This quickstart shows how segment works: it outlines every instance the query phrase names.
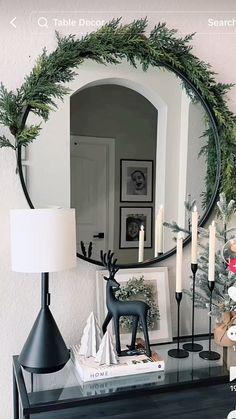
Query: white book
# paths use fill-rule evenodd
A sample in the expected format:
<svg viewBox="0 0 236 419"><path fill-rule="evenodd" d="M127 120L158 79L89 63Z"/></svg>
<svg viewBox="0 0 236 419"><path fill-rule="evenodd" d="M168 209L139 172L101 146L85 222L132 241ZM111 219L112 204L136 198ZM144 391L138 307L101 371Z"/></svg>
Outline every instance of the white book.
<svg viewBox="0 0 236 419"><path fill-rule="evenodd" d="M125 356L119 357L119 362L120 363L108 366L104 365L100 365L96 362L94 357L87 358L81 355L79 355L77 347L71 347L71 358L74 363L77 370L82 381L86 382L111 378L116 377L126 376L140 374L154 372L159 372L164 370L164 361L161 359L153 360L144 354L135 356Z"/></svg>
<svg viewBox="0 0 236 419"><path fill-rule="evenodd" d="M134 388L141 386L146 386L144 387L152 386L164 381L165 377L165 372L163 371L157 372L159 373L154 372L143 374L125 376L95 381L88 381L86 382L82 381L78 372L75 368L76 376L81 388L81 390L84 396L89 396L110 393L124 390L129 387Z"/></svg>

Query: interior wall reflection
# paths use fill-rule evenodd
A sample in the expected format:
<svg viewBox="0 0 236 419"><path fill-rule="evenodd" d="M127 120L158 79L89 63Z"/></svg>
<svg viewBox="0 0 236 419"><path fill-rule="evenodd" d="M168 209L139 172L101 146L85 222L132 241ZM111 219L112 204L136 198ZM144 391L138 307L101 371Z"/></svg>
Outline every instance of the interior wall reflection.
<svg viewBox="0 0 236 419"><path fill-rule="evenodd" d="M133 90L117 85L102 85L81 90L71 97L71 131L73 138L71 146L74 154L77 141L77 148L83 148L83 155L88 167L88 159L91 165L92 152L89 148L89 155L85 158L86 138L88 143L94 138L97 150L102 147L102 139L109 139L114 142L114 161L106 161L105 165L112 165L114 172L114 185L109 184L109 179L105 179L107 194L109 194L109 189L114 188L114 212L112 218L113 224L106 223L108 216L103 220L99 217L94 220L87 217L89 208L84 207L85 196L77 204L79 222L78 229L78 236L87 245L92 239L93 243L93 256L99 258L99 253L101 249L113 248L119 260L126 262L137 257L138 235L130 236L125 246L120 236L124 226L121 224L127 222L127 215L142 213L142 207L152 208L152 214L155 214L155 176L151 180L151 190L152 194L150 202L136 202L141 195L133 195L134 202L130 202L128 197L124 203L121 194L121 161L129 160L134 162L130 166L132 173L137 169L145 171L146 167L140 168L139 160L146 161L153 161L151 173L155 173L157 125L158 113L153 105L142 96ZM145 251L145 257L152 258L154 250L154 244L153 240ZM98 202L93 204L98 208L104 205L100 201L107 198L100 194L97 198ZM153 235L153 216L149 215L147 222L151 224L150 239ZM108 232L111 228L114 232L114 239L112 244L108 239ZM90 224L94 221L99 221L94 226L94 231L87 235L86 230L90 231ZM105 231L104 238L93 238L97 233ZM75 176L72 169L71 176L72 184ZM72 192L72 204L75 204L75 196ZM83 186L84 193L90 191ZM93 175L92 182L96 183L96 179ZM109 211L108 205L103 211ZM126 211L126 217L121 215ZM75 140L75 135L80 137ZM133 181L138 183L138 178ZM77 190L73 186L72 191ZM96 195L96 189L92 194ZM135 176L139 174L136 170Z"/></svg>
<svg viewBox="0 0 236 419"><path fill-rule="evenodd" d="M174 219L181 225L188 226L183 201L190 198L197 200L201 211L201 198L206 170L204 159L197 156L205 140L200 137L205 129L204 112L200 104L192 104L176 78L176 91L172 93L175 99L173 104L169 103L169 113L170 117L167 121L167 128L174 130L174 137L167 131L167 138L158 136L158 110L143 96L131 89L113 84L98 85L81 89L71 97L71 203L77 208L78 220L78 237L88 246L91 241L93 245L92 258L99 259L100 250L114 249L120 263L137 262L139 233L141 225L145 225L145 237L144 260L149 259L155 256L155 238L157 215L160 205L164 206L165 220L170 221ZM104 156L103 170L113 170L113 181L103 173L97 174L92 162L94 150L97 157L104 141L114 143L114 161ZM139 193L125 195L123 190L127 175L127 187L137 179L132 180L133 173L151 184L151 198L146 198ZM164 253L173 247L172 234L167 228L164 232ZM109 216L109 203L107 199L110 190L114 191L114 212ZM77 179L75 173L79 168L74 166L75 156L82 152L83 157L79 156L80 173ZM166 149L166 158L164 166L160 164L163 155L158 152L160 145ZM92 189L78 183L81 177L94 184ZM160 181L165 184L165 193L161 193L157 186ZM147 174L147 167L152 161L152 176ZM92 197L84 197L88 190ZM96 184L103 183L103 190ZM97 209L92 215L91 207ZM87 157L85 150L88 146ZM192 173L199 173L197 177ZM93 141L94 147L90 146Z"/></svg>

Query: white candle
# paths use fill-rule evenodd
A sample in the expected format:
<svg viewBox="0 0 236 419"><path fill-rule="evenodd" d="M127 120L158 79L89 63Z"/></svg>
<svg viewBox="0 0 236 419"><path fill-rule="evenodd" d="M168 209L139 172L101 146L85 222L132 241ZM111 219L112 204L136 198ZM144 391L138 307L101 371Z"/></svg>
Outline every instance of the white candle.
<svg viewBox="0 0 236 419"><path fill-rule="evenodd" d="M197 264L197 251L198 233L198 213L197 208L195 205L192 214L192 237L191 256L191 263L193 264Z"/></svg>
<svg viewBox="0 0 236 419"><path fill-rule="evenodd" d="M141 229L139 231L139 247L138 258L138 262L142 262L144 257L144 227L145 226L141 225Z"/></svg>
<svg viewBox="0 0 236 419"><path fill-rule="evenodd" d="M158 254L159 253L163 253L163 231L164 213L164 208L162 204L159 208L156 220L155 231L155 255L157 258Z"/></svg>
<svg viewBox="0 0 236 419"><path fill-rule="evenodd" d="M208 280L211 281L215 281L215 258L216 238L216 230L215 221L212 221L212 223L209 227L209 256L208 275Z"/></svg>
<svg viewBox="0 0 236 419"><path fill-rule="evenodd" d="M177 293L181 293L182 291L182 257L183 241L183 237L181 231L179 234L178 232L177 243L176 264L176 291Z"/></svg>

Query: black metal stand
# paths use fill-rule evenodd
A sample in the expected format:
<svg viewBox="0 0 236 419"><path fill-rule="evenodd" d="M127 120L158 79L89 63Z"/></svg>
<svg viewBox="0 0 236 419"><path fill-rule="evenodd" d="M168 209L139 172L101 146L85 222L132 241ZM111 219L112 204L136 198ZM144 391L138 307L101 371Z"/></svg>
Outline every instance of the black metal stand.
<svg viewBox="0 0 236 419"><path fill-rule="evenodd" d="M13 407L14 419L19 419L19 393L18 391L16 378L14 368L13 369Z"/></svg>
<svg viewBox="0 0 236 419"><path fill-rule="evenodd" d="M212 301L212 293L214 289L215 283L215 281L208 281L208 287L210 291L210 302L209 311L210 309L209 318L209 348L207 351L203 351L199 353L199 355L202 359L207 360L219 360L220 358L220 354L216 352L211 350L211 319Z"/></svg>
<svg viewBox="0 0 236 419"><path fill-rule="evenodd" d="M194 333L195 313L195 289L196 273L198 268L198 264L196 263L191 263L191 269L193 276L193 286L192 305L192 336L191 343L187 343L183 345L183 348L188 351L191 352L197 352L202 351L203 348L202 345L194 343Z"/></svg>
<svg viewBox="0 0 236 419"><path fill-rule="evenodd" d="M190 355L189 354L186 350L182 349L180 349L180 303L182 299L182 292L177 292L176 291L175 296L177 302L178 312L177 318L178 324L177 343L177 349L172 349L168 351L168 355L174 358L186 358Z"/></svg>
<svg viewBox="0 0 236 419"><path fill-rule="evenodd" d="M50 303L49 284L49 273L42 273L41 286L41 308L29 335L19 357L19 362L28 372L41 374L46 373L51 373L60 370L66 364L70 357L69 351L66 346L56 323L49 308Z"/></svg>

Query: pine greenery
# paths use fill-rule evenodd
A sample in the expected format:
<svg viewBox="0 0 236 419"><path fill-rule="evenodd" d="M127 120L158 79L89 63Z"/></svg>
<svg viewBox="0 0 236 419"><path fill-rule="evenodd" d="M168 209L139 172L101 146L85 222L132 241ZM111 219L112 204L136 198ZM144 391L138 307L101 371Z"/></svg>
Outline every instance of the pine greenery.
<svg viewBox="0 0 236 419"><path fill-rule="evenodd" d="M152 330L155 327L156 321L160 319L160 315L159 308L156 302L156 298L155 291L153 284L145 282L144 275L139 278L133 277L129 279L127 283L118 289L115 294L116 298L121 301L134 300L140 300L145 302L149 305L150 309L148 310L147 321L148 328ZM120 321L121 326L126 330L130 331L132 330L133 320L132 316L121 316ZM142 330L142 324L138 323L138 330Z"/></svg>
<svg viewBox="0 0 236 419"><path fill-rule="evenodd" d="M192 40L193 34L182 37L177 37L176 30L167 28L165 23L158 23L148 35L146 33L147 19L136 20L129 24L122 25L119 19L114 19L96 31L77 39L74 35L62 36L56 33L58 45L52 53L47 53L46 49L43 50L31 72L25 79L21 87L14 92L7 90L1 83L0 88L0 123L8 128L13 137L0 134L0 147L9 147L16 150L19 146L27 146L38 137L41 129L40 124L29 126L25 125L30 111L47 122L51 111L57 109L57 100L62 99L70 91L63 85L74 79L76 75L75 71L87 58L102 64L119 64L124 58L135 68L139 62L145 72L150 66L161 67L170 66L174 70L180 70L194 85L211 108L216 121L220 137L222 175L221 188L225 193L227 198L234 195L236 188L235 163L236 159L236 117L228 108L226 94L233 85L217 83L210 65L202 61L192 53L192 46L188 43ZM206 148L202 152L206 153L208 168L206 180L207 190L204 201L207 205L215 181L216 169L216 153L212 133L206 133L208 139ZM183 80L184 86L193 100L199 100Z"/></svg>
<svg viewBox="0 0 236 419"><path fill-rule="evenodd" d="M236 311L236 303L228 296L228 289L236 283L236 274L230 271L223 258L222 249L225 243L229 240L236 237L233 234L232 228L227 228L234 214L235 206L235 201L231 199L228 203L224 193L221 193L219 201L217 202L218 212L218 221L216 227L217 232L216 236L218 244L216 251L215 268L215 287L213 291L213 299L212 314L218 322L222 318L222 313L226 311ZM208 273L209 247L208 240L209 238L208 229L202 228L198 228L199 232L199 243L200 249L198 261L198 269L196 277L195 302L195 306L202 309L209 308L209 302L210 292L208 286ZM190 234L191 226L189 231L186 230L180 227L174 222L172 223L164 223L167 227L171 228L173 232L177 233L180 231ZM189 290L185 289L184 292L192 299L192 279ZM185 208L189 211L187 207Z"/></svg>

